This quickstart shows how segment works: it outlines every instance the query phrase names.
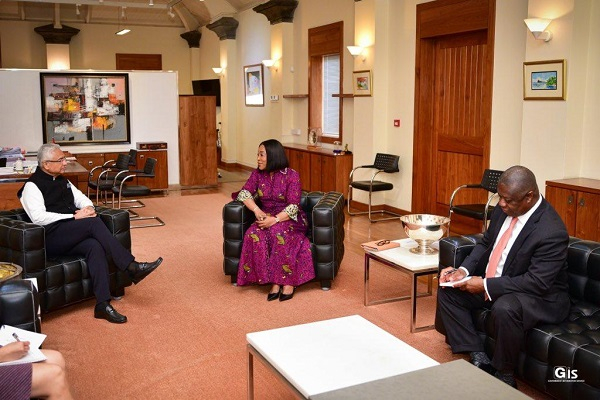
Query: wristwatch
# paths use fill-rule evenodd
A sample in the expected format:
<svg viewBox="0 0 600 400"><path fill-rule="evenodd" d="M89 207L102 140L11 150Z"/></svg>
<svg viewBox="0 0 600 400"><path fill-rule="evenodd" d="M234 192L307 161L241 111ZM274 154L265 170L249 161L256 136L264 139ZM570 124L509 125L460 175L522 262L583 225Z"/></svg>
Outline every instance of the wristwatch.
<svg viewBox="0 0 600 400"><path fill-rule="evenodd" d="M275 217L275 222L278 223L280 222L279 218L276 216Z"/></svg>

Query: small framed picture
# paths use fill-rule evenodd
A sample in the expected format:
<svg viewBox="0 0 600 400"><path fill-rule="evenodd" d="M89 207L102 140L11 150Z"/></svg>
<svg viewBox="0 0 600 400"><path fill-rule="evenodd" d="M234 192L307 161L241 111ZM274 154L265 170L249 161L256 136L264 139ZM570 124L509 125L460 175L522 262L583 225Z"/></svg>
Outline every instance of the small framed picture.
<svg viewBox="0 0 600 400"><path fill-rule="evenodd" d="M565 60L560 60L525 62L523 64L524 100L565 100Z"/></svg>
<svg viewBox="0 0 600 400"><path fill-rule="evenodd" d="M353 71L353 94L355 97L366 96L372 96L372 75L370 70L364 70L360 71Z"/></svg>
<svg viewBox="0 0 600 400"><path fill-rule="evenodd" d="M244 66L244 77L245 99L245 106L256 106L260 107L264 106L264 93L263 70L263 65L261 64Z"/></svg>

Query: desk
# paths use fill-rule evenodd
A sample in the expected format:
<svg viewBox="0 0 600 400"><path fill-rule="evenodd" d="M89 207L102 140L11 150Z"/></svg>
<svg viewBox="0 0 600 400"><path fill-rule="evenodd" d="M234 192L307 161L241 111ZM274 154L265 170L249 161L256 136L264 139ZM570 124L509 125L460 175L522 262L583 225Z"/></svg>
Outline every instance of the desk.
<svg viewBox="0 0 600 400"><path fill-rule="evenodd" d="M359 400L368 399L389 400L408 399L431 400L445 399L474 400L482 400L529 399L529 397L464 360L456 360L454 361L383 379L317 395L310 398L316 400Z"/></svg>
<svg viewBox="0 0 600 400"><path fill-rule="evenodd" d="M298 398L312 399L315 395L436 365L437 362L365 319L357 315L344 317L247 334L248 364L248 399L254 399L253 358L258 359L293 391Z"/></svg>
<svg viewBox="0 0 600 400"><path fill-rule="evenodd" d="M432 295L432 276L438 274L438 268L439 258L437 254L431 255L412 254L409 250L411 239L402 239L395 241L401 243L400 247L377 252L373 252L365 250L364 273L364 305L367 306L403 300L411 299L411 311L410 332L418 332L433 329L435 325L420 326L416 326L417 301L417 297ZM371 259L377 261L398 271L408 274L411 279L411 290L410 295L371 301L369 298L369 283L370 263ZM421 294L417 293L418 276L428 276L428 289L426 293Z"/></svg>
<svg viewBox="0 0 600 400"><path fill-rule="evenodd" d="M0 210L8 210L22 207L17 195L18 190L22 187L24 183L32 174L8 174L0 175ZM74 185L78 187L79 182L83 181L87 182L88 170L76 161L69 161L64 175Z"/></svg>

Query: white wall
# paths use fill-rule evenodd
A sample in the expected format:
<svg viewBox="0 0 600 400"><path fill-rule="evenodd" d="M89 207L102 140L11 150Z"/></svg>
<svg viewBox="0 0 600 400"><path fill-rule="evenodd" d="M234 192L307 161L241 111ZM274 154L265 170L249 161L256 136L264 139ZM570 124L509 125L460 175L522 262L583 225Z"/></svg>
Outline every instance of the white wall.
<svg viewBox="0 0 600 400"><path fill-rule="evenodd" d="M135 147L136 142L165 141L168 145L169 184L179 184L178 103L177 72L129 72L129 85L131 144L110 145L60 146L64 150L76 153L117 152L125 152ZM43 143L42 113L41 109L40 72L51 72L47 70L0 70L0 86L2 90L0 97L0 142L1 146L18 147L35 152ZM68 71L72 72L90 72L88 71ZM107 71L94 71L101 73Z"/></svg>

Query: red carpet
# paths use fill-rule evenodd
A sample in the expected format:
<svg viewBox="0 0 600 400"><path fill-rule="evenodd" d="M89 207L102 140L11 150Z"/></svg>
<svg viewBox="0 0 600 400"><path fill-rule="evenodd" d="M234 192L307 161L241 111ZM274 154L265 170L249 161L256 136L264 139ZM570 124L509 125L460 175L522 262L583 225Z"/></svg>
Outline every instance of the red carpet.
<svg viewBox="0 0 600 400"><path fill-rule="evenodd" d="M146 199L146 208L139 209L141 215L158 215L167 223L165 227L132 230L133 251L138 260L151 260L163 255L164 263L139 285L128 288L122 301L112 301L116 309L128 317L127 324L117 325L93 318L93 299L43 317L42 331L48 335L44 347L62 351L67 361L69 378L75 398L91 400L129 399L246 399L247 371L246 333L349 315L358 314L440 362L446 362L460 357L451 354L441 335L433 330L414 334L409 333L410 302L404 301L367 307L363 306L363 259L359 251L347 251L339 274L329 291L322 291L318 283L310 283L298 289L294 298L287 302L266 302L267 287L234 287L222 271L222 230L221 209L230 198L223 193ZM409 292L409 279L404 275L377 264L371 268L372 297ZM254 362L256 399L293 399L292 393L258 362ZM432 324L436 297L419 298L419 324ZM531 396L531 390L523 390Z"/></svg>

